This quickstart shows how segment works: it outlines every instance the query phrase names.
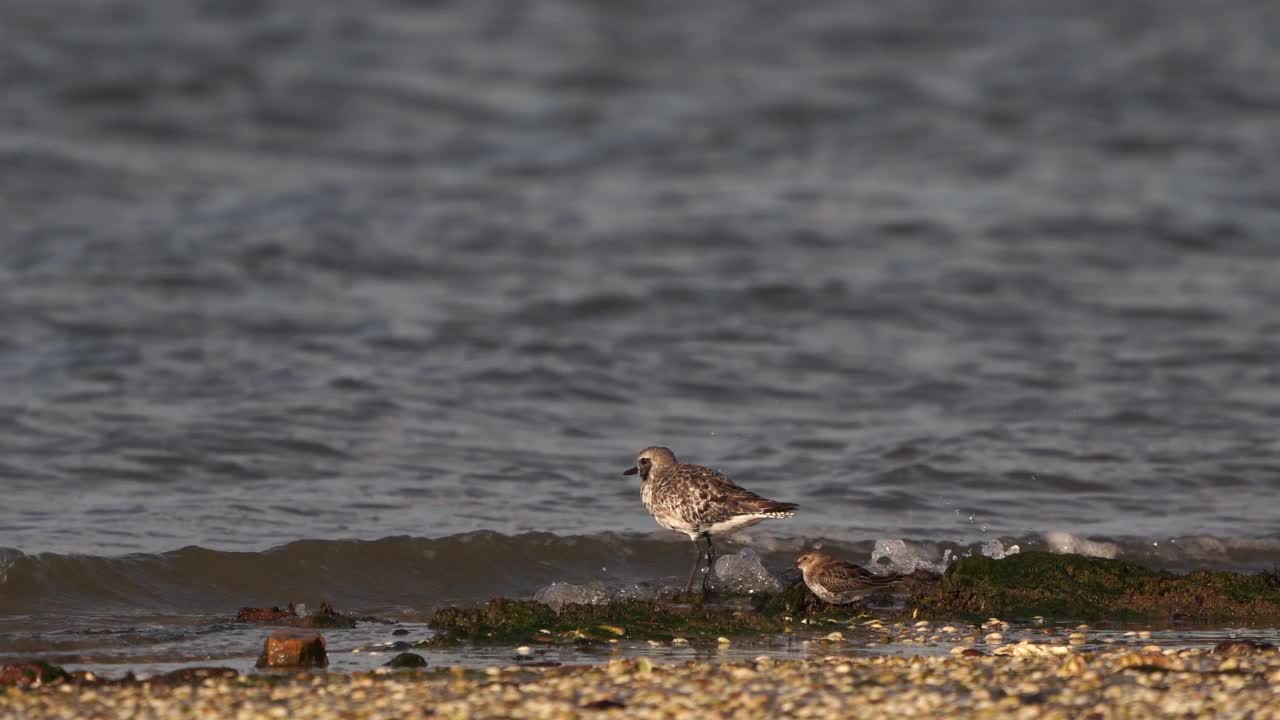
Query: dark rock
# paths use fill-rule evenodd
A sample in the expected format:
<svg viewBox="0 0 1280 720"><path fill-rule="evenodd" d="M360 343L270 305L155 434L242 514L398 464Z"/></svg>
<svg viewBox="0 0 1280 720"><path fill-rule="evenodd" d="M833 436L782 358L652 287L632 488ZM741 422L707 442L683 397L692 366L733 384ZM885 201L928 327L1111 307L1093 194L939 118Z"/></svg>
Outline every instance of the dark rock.
<svg viewBox="0 0 1280 720"><path fill-rule="evenodd" d="M30 687L67 681L71 679L70 675L60 667L41 661L24 662L7 664L0 668L0 686Z"/></svg>
<svg viewBox="0 0 1280 720"><path fill-rule="evenodd" d="M982 651L975 648L964 648L960 654L965 657L984 657L988 655Z"/></svg>
<svg viewBox="0 0 1280 720"><path fill-rule="evenodd" d="M410 630L403 628L398 628L392 631L392 636L405 636L410 634Z"/></svg>
<svg viewBox="0 0 1280 720"><path fill-rule="evenodd" d="M412 649L413 645L411 643L404 641L397 641L390 644L389 649L393 651L406 651Z"/></svg>
<svg viewBox="0 0 1280 720"><path fill-rule="evenodd" d="M626 704L620 701L613 699L602 699L586 703L582 706L584 709L595 710L623 709L626 708Z"/></svg>
<svg viewBox="0 0 1280 720"><path fill-rule="evenodd" d="M404 652L397 655L385 664L385 666L394 668L403 669L421 668L427 666L427 660L421 656L414 653Z"/></svg>
<svg viewBox="0 0 1280 720"><path fill-rule="evenodd" d="M284 609L274 606L270 608L261 608L243 607L238 611L236 620L242 622L258 622L262 623L273 622L298 618L295 606L291 603Z"/></svg>
<svg viewBox="0 0 1280 720"><path fill-rule="evenodd" d="M1276 646L1270 643L1245 640L1223 640L1213 648L1213 654L1221 654L1229 656L1236 656L1249 655L1255 653L1272 651L1276 650Z"/></svg>
<svg viewBox="0 0 1280 720"><path fill-rule="evenodd" d="M265 641L263 652L255 666L259 668L285 668L324 667L328 665L325 641L320 634L303 632L295 630L280 630L272 633Z"/></svg>

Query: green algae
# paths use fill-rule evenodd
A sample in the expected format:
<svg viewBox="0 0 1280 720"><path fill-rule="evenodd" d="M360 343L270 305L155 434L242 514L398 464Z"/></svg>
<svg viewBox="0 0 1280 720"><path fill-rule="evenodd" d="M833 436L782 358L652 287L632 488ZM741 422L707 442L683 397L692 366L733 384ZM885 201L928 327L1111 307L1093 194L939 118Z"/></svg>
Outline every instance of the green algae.
<svg viewBox="0 0 1280 720"><path fill-rule="evenodd" d="M1036 617L1085 620L1164 620L1255 624L1280 622L1280 576L1274 573L1252 575L1204 570L1181 575L1159 571L1128 561L1041 552L1023 552L997 560L983 556L961 558L941 576L914 576L906 586L911 598L905 607L873 612L883 618L921 617L1030 619ZM749 606L694 603L689 605L637 600L598 605L567 605L558 612L539 602L499 599L469 608L450 607L437 611L428 624L438 633L425 645L447 648L463 642L597 644L619 639L668 641L676 637L709 642L720 636L765 635L786 632L792 620L848 620L867 611L862 605L832 605L819 600L801 581L776 594L752 596Z"/></svg>
<svg viewBox="0 0 1280 720"><path fill-rule="evenodd" d="M952 565L937 585L916 594L913 599L923 611L935 615L997 616L1008 619L1042 617L1093 620L1128 620L1160 618L1206 622L1273 622L1280 619L1280 583L1275 574L1250 575L1202 570L1182 575L1157 571L1129 561L1042 552L1023 552L997 560L983 556L965 557Z"/></svg>
<svg viewBox="0 0 1280 720"><path fill-rule="evenodd" d="M781 632L785 626L782 620L743 608L669 605L653 601L626 601L601 605L566 605L558 612L539 602L496 599L474 608L445 608L436 612L428 624L438 633L432 644L447 644L459 641L513 643L540 642L560 642L596 643L619 639L644 640L670 640L675 637L683 637L692 641L744 634L767 634Z"/></svg>

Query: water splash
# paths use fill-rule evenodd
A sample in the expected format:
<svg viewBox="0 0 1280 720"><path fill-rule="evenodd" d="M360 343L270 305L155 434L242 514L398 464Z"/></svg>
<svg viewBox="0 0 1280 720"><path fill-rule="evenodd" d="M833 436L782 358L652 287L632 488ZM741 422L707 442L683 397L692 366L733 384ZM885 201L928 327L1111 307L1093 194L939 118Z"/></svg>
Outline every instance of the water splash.
<svg viewBox="0 0 1280 720"><path fill-rule="evenodd" d="M871 553L871 564L874 569L904 574L909 574L921 569L936 573L943 573L953 560L951 549L946 549L938 559L936 546L913 543L900 539L878 539Z"/></svg>
<svg viewBox="0 0 1280 720"><path fill-rule="evenodd" d="M603 582L593 581L581 585L564 582L555 582L550 585L540 589L534 594L534 600L545 604L558 611L564 606L570 604L594 605L607 603L610 598L610 594Z"/></svg>
<svg viewBox="0 0 1280 720"><path fill-rule="evenodd" d="M1016 554L1020 553L1020 546L1016 544L1011 545L1006 548L1001 540L997 539L994 539L982 545L979 551L981 555L989 557L998 560Z"/></svg>
<svg viewBox="0 0 1280 720"><path fill-rule="evenodd" d="M782 583L765 566L757 554L749 547L736 554L720 556L715 563L713 577L714 586L720 591L741 594L776 593L782 591Z"/></svg>

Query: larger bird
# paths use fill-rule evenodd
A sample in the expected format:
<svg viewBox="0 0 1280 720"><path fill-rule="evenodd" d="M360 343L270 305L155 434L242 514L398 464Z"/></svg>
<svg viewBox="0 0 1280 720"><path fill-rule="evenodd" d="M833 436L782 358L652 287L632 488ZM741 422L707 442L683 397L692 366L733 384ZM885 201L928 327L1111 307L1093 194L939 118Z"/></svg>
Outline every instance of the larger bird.
<svg viewBox="0 0 1280 720"><path fill-rule="evenodd" d="M791 517L797 508L796 504L770 500L737 485L721 473L703 466L678 462L671 449L654 446L640 452L635 466L625 471L624 475L639 475L642 481L642 501L658 523L665 528L688 535L694 545L694 558L684 593L691 593L694 579L700 567L702 554L697 541L706 540L708 568L713 568L715 561L714 537L727 535L770 518ZM703 587L706 592L708 577L704 576Z"/></svg>

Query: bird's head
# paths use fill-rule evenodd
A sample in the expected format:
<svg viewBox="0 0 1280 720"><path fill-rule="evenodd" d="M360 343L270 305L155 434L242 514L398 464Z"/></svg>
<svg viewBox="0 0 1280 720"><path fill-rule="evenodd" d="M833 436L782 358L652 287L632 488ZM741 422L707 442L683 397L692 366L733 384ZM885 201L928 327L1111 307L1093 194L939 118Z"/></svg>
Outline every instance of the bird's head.
<svg viewBox="0 0 1280 720"><path fill-rule="evenodd" d="M624 475L639 475L642 480L647 480L652 472L668 466L673 466L677 464L677 460L670 449L658 446L652 446L641 451L637 457L636 465L623 472Z"/></svg>

